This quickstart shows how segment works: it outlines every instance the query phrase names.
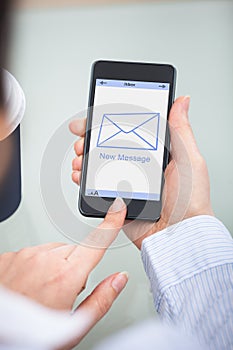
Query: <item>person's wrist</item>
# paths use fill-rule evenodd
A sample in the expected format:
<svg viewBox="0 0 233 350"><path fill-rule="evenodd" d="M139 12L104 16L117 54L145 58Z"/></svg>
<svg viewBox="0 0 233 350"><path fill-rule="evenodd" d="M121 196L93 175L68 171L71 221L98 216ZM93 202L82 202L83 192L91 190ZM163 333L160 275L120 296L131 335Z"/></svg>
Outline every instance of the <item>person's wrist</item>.
<svg viewBox="0 0 233 350"><path fill-rule="evenodd" d="M157 233L161 231L167 227L169 226L167 224L161 217L144 235L134 241L134 244L140 249L141 249L142 243L144 239L148 238L148 237Z"/></svg>
<svg viewBox="0 0 233 350"><path fill-rule="evenodd" d="M155 229L154 233L159 232L169 227L179 223L180 222L184 221L184 220L193 218L193 217L205 215L208 216L215 216L213 211L211 207L206 208L201 210L197 210L191 213L188 213L182 218L174 220L170 219L169 221L163 220L163 218L160 218L158 222L155 225Z"/></svg>
<svg viewBox="0 0 233 350"><path fill-rule="evenodd" d="M216 219L216 218L212 210L208 211L200 213L195 213L194 215L186 216L183 219L168 223L160 219L153 227L150 231L142 237L140 244L140 250L142 246L144 241L148 238L161 233L162 235L162 231L170 232L179 227L179 224L181 224L187 221L188 222L193 220L191 219L194 219L198 217L206 217L211 218L211 217Z"/></svg>
<svg viewBox="0 0 233 350"><path fill-rule="evenodd" d="M178 220L170 220L169 222L165 220L161 217L146 234L141 238L140 247L141 247L143 240L150 236L151 236L166 229L183 221L187 219L190 219L195 217L198 216L206 215L207 216L215 216L211 207L206 209L199 212L197 210L197 212L187 215L185 215L182 219Z"/></svg>

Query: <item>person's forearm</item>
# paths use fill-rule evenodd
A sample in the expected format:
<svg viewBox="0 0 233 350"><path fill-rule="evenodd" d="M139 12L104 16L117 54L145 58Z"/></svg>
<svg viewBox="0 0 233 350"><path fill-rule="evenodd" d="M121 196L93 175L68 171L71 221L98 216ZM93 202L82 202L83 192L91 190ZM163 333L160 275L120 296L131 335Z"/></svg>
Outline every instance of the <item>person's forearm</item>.
<svg viewBox="0 0 233 350"><path fill-rule="evenodd" d="M208 216L198 216L182 222L145 239L142 245L142 258L146 272L150 280L156 308L162 319L167 322L175 324L181 327L187 332L197 336L200 341L207 344L214 349L229 349L233 336L233 302L233 240L224 226L215 218Z"/></svg>

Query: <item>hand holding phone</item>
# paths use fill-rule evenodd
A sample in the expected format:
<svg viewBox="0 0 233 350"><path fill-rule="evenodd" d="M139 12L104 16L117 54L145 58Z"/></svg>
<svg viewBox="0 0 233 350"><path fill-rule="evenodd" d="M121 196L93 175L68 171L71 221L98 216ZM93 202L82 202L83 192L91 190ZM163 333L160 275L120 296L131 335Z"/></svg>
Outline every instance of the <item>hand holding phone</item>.
<svg viewBox="0 0 233 350"><path fill-rule="evenodd" d="M103 217L115 197L122 197L125 201L128 209L127 214L128 219L158 220L160 216L163 182L163 173L168 162L169 150L169 138L167 124L167 117L173 101L175 78L175 69L169 65L104 61L98 61L93 64L85 140L82 176L79 200L79 210L84 216Z"/></svg>
<svg viewBox="0 0 233 350"><path fill-rule="evenodd" d="M206 164L197 147L188 118L189 101L190 97L179 97L173 105L169 117L169 125L171 133L172 159L168 165L165 172L165 185L163 193L163 205L160 219L156 222L142 221L136 220L127 222L123 229L126 234L135 244L139 249L143 239L167 227L185 219L198 215L214 215L211 205L210 196L208 171ZM79 119L74 121L70 124L70 128L73 133L80 137L74 146L77 157L73 161L73 169L72 178L75 183L80 185L82 162L84 147L84 136L86 119Z"/></svg>

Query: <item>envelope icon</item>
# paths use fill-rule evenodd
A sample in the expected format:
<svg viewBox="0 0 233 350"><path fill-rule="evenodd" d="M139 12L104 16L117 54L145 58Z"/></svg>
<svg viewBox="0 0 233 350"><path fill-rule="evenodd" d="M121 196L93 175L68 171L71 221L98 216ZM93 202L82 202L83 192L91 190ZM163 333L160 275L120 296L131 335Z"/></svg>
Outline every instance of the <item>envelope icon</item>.
<svg viewBox="0 0 233 350"><path fill-rule="evenodd" d="M146 150L157 150L158 146L159 122L160 117L160 113L156 112L157 113L132 113L110 114L105 114L103 115L97 140L97 147L108 148L112 148Z"/></svg>

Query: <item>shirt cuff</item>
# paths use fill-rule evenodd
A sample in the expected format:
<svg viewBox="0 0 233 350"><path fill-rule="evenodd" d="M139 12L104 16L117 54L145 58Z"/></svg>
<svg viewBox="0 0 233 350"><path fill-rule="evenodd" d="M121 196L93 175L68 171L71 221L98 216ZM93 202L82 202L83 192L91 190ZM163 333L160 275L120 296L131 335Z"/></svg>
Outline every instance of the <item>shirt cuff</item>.
<svg viewBox="0 0 233 350"><path fill-rule="evenodd" d="M156 308L158 307L161 296L168 288L177 284L205 270L224 264L233 263L233 241L231 236L223 224L219 220L211 216L203 215L187 219L169 227L144 239L142 245L141 253L145 270L150 280Z"/></svg>

